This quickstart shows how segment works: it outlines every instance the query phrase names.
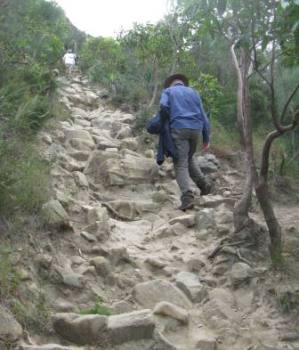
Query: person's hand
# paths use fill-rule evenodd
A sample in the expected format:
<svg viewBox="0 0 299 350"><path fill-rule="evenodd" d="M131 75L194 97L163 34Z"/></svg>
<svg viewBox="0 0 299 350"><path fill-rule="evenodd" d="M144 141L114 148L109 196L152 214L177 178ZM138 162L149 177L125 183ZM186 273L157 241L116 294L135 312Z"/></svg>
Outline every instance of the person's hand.
<svg viewBox="0 0 299 350"><path fill-rule="evenodd" d="M209 143L205 143L204 145L203 143L203 150L204 152L208 152L209 150L210 144Z"/></svg>

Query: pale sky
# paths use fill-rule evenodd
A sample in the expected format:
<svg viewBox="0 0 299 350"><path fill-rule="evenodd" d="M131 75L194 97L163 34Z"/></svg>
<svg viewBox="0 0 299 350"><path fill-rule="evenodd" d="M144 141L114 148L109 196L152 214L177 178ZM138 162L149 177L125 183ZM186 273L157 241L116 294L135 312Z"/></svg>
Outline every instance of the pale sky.
<svg viewBox="0 0 299 350"><path fill-rule="evenodd" d="M123 28L129 30L132 26L133 22L142 23L155 23L165 15L167 11L167 5L170 0L55 0L64 10L67 16L76 27L81 30L94 36L116 36L119 31Z"/></svg>

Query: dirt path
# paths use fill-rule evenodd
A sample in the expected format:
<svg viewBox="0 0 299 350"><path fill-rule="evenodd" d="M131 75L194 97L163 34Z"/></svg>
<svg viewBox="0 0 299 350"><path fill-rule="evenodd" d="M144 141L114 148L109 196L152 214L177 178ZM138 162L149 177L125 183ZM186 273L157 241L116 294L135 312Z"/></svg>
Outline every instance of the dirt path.
<svg viewBox="0 0 299 350"><path fill-rule="evenodd" d="M61 122L56 128L40 135L44 156L53 163L52 170L53 200L44 207L51 234L39 243L40 252L34 264L35 273L42 277L44 290L53 316L54 333L43 338L32 335L32 343L60 343L66 346L49 345L42 347L33 344L23 349L36 350L75 349L72 343L82 349L179 350L266 350L299 349L297 341L282 341L281 336L291 329L279 311L273 297L268 297L270 288L266 275L270 272L269 261L245 246L228 246L212 259L208 258L220 242L233 232L231 208L237 191L234 184L240 181L239 174L226 166L219 171L218 194L199 198L195 209L185 214L177 210L179 193L173 177L171 162L158 169L152 151L132 132L135 119L133 115L110 109L101 102L100 91L93 92L86 81L78 79L70 83L61 81L61 99L72 115L70 120ZM299 224L299 214L280 206L279 215L284 223ZM108 307L115 316L82 316L83 309L103 314L103 306ZM213 161L206 159L207 165L215 168Z"/></svg>

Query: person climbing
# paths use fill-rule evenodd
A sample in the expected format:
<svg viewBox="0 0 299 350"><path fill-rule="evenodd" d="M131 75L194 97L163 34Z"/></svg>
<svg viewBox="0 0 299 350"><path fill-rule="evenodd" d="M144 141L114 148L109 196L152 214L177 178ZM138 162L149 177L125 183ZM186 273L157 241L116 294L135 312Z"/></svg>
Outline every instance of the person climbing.
<svg viewBox="0 0 299 350"><path fill-rule="evenodd" d="M71 48L70 50L69 48L63 57L63 61L66 67L66 71L68 76L72 75L72 73L74 69L76 62L76 54L72 52Z"/></svg>
<svg viewBox="0 0 299 350"><path fill-rule="evenodd" d="M194 156L201 133L203 137L203 150L208 152L210 139L210 124L203 107L200 96L195 90L189 87L189 81L187 77L182 74L174 74L166 79L160 101L160 110L156 117L149 121L147 125L147 130L151 133L160 133L159 150L157 160L158 163L164 160L161 156L161 152L168 156L170 155L173 159L176 177L177 182L181 192L181 204L179 209L184 211L193 208L194 204L194 194L191 187L190 177L200 190L202 195L206 195L210 193L211 189L211 184L196 163ZM173 150L173 142L175 150ZM171 137L169 140L169 133Z"/></svg>

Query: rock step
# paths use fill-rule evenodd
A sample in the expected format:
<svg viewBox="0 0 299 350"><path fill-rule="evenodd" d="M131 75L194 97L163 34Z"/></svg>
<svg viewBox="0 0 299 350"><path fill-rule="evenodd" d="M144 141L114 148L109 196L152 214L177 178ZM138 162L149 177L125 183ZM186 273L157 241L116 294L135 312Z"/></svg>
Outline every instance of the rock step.
<svg viewBox="0 0 299 350"><path fill-rule="evenodd" d="M86 349L80 347L67 346L63 346L55 344L48 344L46 345L20 345L20 350L84 350Z"/></svg>
<svg viewBox="0 0 299 350"><path fill-rule="evenodd" d="M136 341L146 339L152 339L155 328L155 324L151 310L142 310L133 312L110 316L92 315L79 315L72 313L61 313L53 316L53 327L57 334L58 334L63 338L78 345L84 345L107 344L107 347L122 344L131 341Z"/></svg>

